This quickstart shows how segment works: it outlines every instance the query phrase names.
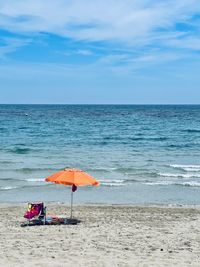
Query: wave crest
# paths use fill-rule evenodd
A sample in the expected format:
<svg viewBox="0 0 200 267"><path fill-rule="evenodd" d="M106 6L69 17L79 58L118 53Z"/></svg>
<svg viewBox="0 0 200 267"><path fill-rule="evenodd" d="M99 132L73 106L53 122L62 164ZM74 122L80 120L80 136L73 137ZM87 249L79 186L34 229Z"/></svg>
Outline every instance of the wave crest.
<svg viewBox="0 0 200 267"><path fill-rule="evenodd" d="M200 171L200 165L186 165L173 164L169 165L169 166L176 169L179 169L190 172L195 172Z"/></svg>
<svg viewBox="0 0 200 267"><path fill-rule="evenodd" d="M200 187L200 182L190 181L191 182L186 181L188 182L181 182L165 181L158 181L156 182L148 182L144 183L144 184L152 186L157 185L164 186L168 186L172 185L179 186L194 187Z"/></svg>
<svg viewBox="0 0 200 267"><path fill-rule="evenodd" d="M159 175L163 177L167 177L182 178L200 178L200 174L183 174L177 173L179 174L169 173L159 173Z"/></svg>

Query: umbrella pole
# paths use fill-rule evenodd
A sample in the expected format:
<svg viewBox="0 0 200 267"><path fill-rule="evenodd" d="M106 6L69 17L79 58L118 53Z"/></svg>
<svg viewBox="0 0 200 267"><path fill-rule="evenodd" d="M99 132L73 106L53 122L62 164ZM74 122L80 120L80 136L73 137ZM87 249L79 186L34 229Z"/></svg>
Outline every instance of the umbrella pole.
<svg viewBox="0 0 200 267"><path fill-rule="evenodd" d="M73 191L71 191L71 212L70 219L72 219L72 215L73 207L72 209L73 205Z"/></svg>

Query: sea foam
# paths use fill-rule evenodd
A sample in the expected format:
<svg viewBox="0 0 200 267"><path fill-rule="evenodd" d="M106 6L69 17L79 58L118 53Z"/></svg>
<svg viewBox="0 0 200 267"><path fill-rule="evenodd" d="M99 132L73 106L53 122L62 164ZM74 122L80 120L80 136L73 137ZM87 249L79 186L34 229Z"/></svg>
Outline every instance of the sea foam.
<svg viewBox="0 0 200 267"><path fill-rule="evenodd" d="M187 174L177 173L178 174L172 173L159 173L159 175L163 177L167 177L182 178L200 178L200 174L195 173L193 174L189 173L191 174Z"/></svg>
<svg viewBox="0 0 200 267"><path fill-rule="evenodd" d="M181 169L188 172L192 171L190 172L195 172L200 171L200 165L186 165L172 164L173 165L168 165L171 167L177 169Z"/></svg>

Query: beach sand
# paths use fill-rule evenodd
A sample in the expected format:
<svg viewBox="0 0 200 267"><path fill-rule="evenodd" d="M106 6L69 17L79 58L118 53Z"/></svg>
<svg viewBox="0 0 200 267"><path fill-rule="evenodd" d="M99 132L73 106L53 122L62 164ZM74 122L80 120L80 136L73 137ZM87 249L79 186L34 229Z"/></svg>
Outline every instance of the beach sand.
<svg viewBox="0 0 200 267"><path fill-rule="evenodd" d="M51 266L55 267L62 266L80 266L93 267L116 266L124 267L131 266L200 266L200 209L189 207L149 207L112 205L78 205L74 207L74 216L82 221L76 225L62 225L21 227L20 224L23 220L23 214L26 208L26 204L15 206L4 204L0 204L0 266L8 267L21 266L35 266L44 267ZM47 204L47 214L69 214L69 206L62 204Z"/></svg>

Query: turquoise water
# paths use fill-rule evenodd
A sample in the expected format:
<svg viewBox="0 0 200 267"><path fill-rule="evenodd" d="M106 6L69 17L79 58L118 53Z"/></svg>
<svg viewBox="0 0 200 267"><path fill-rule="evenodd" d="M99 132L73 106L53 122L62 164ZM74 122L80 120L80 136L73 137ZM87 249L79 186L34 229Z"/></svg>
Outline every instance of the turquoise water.
<svg viewBox="0 0 200 267"><path fill-rule="evenodd" d="M200 106L150 106L116 105L8 105L0 105L0 202L18 202L42 200L47 201L70 201L70 188L64 186L45 183L44 178L56 171L68 167L80 168L91 174L101 182L101 186L97 188L89 187L79 188L75 195L75 202L110 203L144 203L200 204Z"/></svg>

